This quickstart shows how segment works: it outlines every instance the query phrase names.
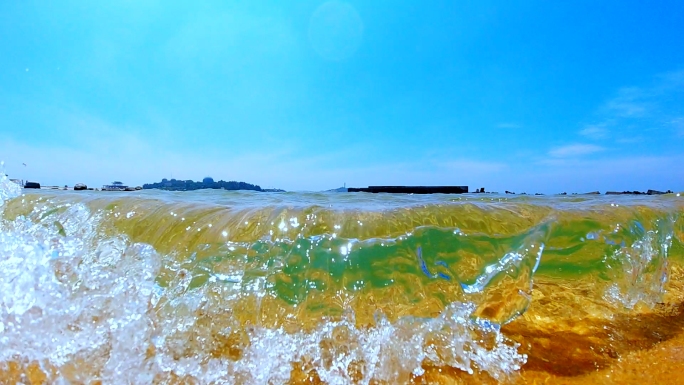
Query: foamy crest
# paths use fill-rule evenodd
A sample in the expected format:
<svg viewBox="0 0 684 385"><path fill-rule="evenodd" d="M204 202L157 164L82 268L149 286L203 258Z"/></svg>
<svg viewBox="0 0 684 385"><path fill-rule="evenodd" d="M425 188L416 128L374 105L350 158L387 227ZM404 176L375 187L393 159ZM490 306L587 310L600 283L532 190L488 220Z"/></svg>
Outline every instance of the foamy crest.
<svg viewBox="0 0 684 385"><path fill-rule="evenodd" d="M153 374L144 357L153 331L153 313L148 310L159 261L151 247L131 243L123 237L102 238L96 230L100 217L91 215L87 208L81 205L73 205L61 212L49 214L44 210L37 210L28 218L20 217L10 222L4 220L0 226L0 362L19 361L38 362L46 374L54 375L50 382L86 382L97 379L109 383L116 382L143 383L152 381Z"/></svg>
<svg viewBox="0 0 684 385"><path fill-rule="evenodd" d="M22 187L18 184L9 180L4 171L4 162L0 162L0 206L2 206L6 200L14 198L21 195Z"/></svg>

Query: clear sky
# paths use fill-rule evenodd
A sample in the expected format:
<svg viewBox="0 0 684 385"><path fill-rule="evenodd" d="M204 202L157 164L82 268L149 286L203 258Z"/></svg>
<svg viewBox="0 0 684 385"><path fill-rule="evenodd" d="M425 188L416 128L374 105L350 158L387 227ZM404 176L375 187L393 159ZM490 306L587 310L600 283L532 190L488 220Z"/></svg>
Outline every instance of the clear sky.
<svg viewBox="0 0 684 385"><path fill-rule="evenodd" d="M34 180L46 185L84 183L97 187L117 179L133 186L168 178L200 180L206 176L292 190L322 190L341 186L396 185L467 185L474 188L552 193L637 189L684 190L684 2L680 1L410 1L170 1L0 1L0 156L10 177Z"/></svg>

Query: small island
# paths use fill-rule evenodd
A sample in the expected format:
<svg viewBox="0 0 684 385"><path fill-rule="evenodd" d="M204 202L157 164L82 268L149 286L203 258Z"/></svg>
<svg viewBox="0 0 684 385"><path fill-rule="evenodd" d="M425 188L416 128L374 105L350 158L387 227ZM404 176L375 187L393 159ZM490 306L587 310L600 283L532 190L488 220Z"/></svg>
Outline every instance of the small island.
<svg viewBox="0 0 684 385"><path fill-rule="evenodd" d="M264 191L260 186L244 182L230 181L227 182L222 180L216 181L211 177L207 177L200 181L168 179L164 178L161 182L145 184L141 187L144 189L157 189L173 191L187 191L205 189L243 190Z"/></svg>

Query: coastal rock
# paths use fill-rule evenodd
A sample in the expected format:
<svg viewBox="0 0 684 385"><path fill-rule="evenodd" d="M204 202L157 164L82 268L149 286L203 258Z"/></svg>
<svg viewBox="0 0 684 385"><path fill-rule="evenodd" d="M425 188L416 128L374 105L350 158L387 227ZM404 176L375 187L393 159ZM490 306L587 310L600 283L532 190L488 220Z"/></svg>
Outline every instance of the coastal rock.
<svg viewBox="0 0 684 385"><path fill-rule="evenodd" d="M202 189L213 189L236 190L247 190L262 191L261 186L250 184L245 182L229 181L228 182L221 180L215 181L210 177L206 177L203 181L197 182L190 180L179 180L173 179L169 180L165 178L156 183L143 184L142 189L158 189L174 191L188 191Z"/></svg>
<svg viewBox="0 0 684 385"><path fill-rule="evenodd" d="M608 191L607 190L606 195L644 195L647 193L636 191L637 190L633 191L626 191L620 192Z"/></svg>
<svg viewBox="0 0 684 385"><path fill-rule="evenodd" d="M665 192L660 191L656 190L649 189L647 192L648 195L656 195L669 194L674 193L670 190L668 190Z"/></svg>

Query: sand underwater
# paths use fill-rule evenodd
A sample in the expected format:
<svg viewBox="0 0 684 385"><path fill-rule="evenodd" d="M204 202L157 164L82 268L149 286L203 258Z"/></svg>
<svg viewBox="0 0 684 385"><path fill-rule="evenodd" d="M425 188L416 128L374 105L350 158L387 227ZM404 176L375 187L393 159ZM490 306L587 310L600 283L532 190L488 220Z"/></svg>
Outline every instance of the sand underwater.
<svg viewBox="0 0 684 385"><path fill-rule="evenodd" d="M684 198L674 194L658 196L595 196L409 195L353 193L268 193L213 190L170 192L155 190L124 192L22 190L4 177L0 183L0 383L48 383L269 384L292 383L362 384L428 383L603 384L677 383L684 366Z"/></svg>

